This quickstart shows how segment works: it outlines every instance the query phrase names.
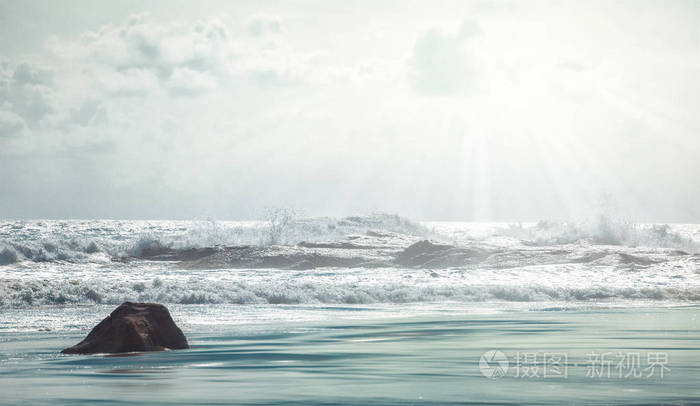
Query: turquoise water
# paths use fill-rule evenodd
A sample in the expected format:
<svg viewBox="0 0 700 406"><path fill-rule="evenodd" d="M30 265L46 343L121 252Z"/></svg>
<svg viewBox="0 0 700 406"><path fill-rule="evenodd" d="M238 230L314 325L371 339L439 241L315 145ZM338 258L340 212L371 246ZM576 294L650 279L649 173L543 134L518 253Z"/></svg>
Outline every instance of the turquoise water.
<svg viewBox="0 0 700 406"><path fill-rule="evenodd" d="M290 404L413 405L461 404L700 404L700 324L697 306L592 307L494 311L473 305L397 306L392 308L364 306L210 306L206 305L172 306L171 311L191 342L190 350L122 356L65 356L58 351L82 339L92 323L105 315L112 306L57 307L26 309L2 309L0 331L0 403L10 405L114 404L119 405L202 404L239 404L262 405ZM590 354L641 354L641 367L648 367L648 354L666 354L663 379L657 369L651 377L619 377L614 365L610 374L589 375L600 370ZM483 374L479 362L484 351L497 350L505 354L510 364L504 377L490 379ZM566 354L565 375L524 377L525 367L544 367L545 354ZM62 327L51 331L36 331L31 324L49 325L60 318ZM535 354L533 362L516 361L516 354Z"/></svg>
<svg viewBox="0 0 700 406"><path fill-rule="evenodd" d="M0 405L132 404L365 405L503 404L700 404L700 347L697 315L700 308L700 224L632 224L604 218L594 223L539 222L530 224L429 222L417 224L397 216L379 214L344 218L278 219L261 222L130 221L104 220L0 221ZM191 350L121 356L61 356L60 350L76 343L123 301L164 303L191 343Z"/></svg>

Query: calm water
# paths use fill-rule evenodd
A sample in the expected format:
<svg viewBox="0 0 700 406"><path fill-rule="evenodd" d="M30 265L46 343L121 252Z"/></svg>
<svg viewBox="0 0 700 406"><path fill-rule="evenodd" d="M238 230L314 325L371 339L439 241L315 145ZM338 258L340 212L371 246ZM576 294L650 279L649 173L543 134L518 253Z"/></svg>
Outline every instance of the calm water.
<svg viewBox="0 0 700 406"><path fill-rule="evenodd" d="M175 306L171 310L193 345L190 350L116 357L60 355L57 351L82 339L85 331L9 332L0 333L0 404L88 404L92 403L145 405L168 404L365 404L400 405L465 404L700 404L700 325L697 306L569 309L493 312L485 308L432 306L380 309L369 307L269 306L215 307L206 306ZM55 308L27 314L26 310L3 310L4 320L24 319L32 321L61 316L81 320L84 315L110 311L106 305L79 309ZM488 350L502 350L510 364L503 378L487 378L478 367L481 355ZM639 370L647 369L641 377L618 376L636 368L616 365L618 354L640 354ZM544 361L548 354L566 354L557 373L544 376ZM660 376L661 367L649 371L648 355L665 354L664 377ZM615 361L608 373L592 354L606 354ZM524 376L527 367L533 376Z"/></svg>

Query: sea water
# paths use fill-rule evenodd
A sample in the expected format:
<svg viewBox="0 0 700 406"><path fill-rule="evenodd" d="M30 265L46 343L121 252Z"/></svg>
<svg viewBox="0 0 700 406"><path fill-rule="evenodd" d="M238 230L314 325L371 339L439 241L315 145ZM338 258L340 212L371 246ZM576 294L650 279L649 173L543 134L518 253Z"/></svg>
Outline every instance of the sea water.
<svg viewBox="0 0 700 406"><path fill-rule="evenodd" d="M260 222L88 221L16 221L0 223L0 403L5 404L428 404L699 404L700 354L698 302L700 295L700 225L623 224L605 219L596 223L545 222L530 224L416 223L395 216L377 215L339 219L276 219ZM164 302L193 347L187 350L119 356L59 354L60 350L78 342L118 304L126 300ZM425 239L441 245L413 256L411 263L399 260L409 247ZM317 266L344 260L349 266Z"/></svg>

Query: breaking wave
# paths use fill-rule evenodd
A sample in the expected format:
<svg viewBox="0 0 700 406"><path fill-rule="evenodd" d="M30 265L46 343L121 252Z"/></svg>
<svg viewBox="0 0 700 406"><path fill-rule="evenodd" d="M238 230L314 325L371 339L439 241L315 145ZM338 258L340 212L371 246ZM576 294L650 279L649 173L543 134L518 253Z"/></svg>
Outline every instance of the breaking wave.
<svg viewBox="0 0 700 406"><path fill-rule="evenodd" d="M438 302L443 301L466 302L501 301L514 302L535 302L546 301L573 302L586 301L645 300L700 301L700 286L611 286L599 285L583 287L569 286L557 286L546 283L517 286L510 284L458 284L450 283L422 284L409 280L375 284L341 283L280 282L224 281L182 279L178 280L169 280L156 277L149 281L138 281L119 283L100 281L37 281L11 282L0 288L0 306L19 307L46 305L88 304L92 303L117 304L127 301L191 304L356 304Z"/></svg>
<svg viewBox="0 0 700 406"><path fill-rule="evenodd" d="M619 221L603 216L595 222L585 222L581 223L557 221L540 221L533 225L511 224L506 228L498 231L503 235L521 239L527 244L540 246L561 245L579 243L584 243L598 245L622 245L632 247L642 246L646 247L682 249L691 252L696 252L700 250L700 243L690 235L684 235L674 230L672 226L667 224L641 224L625 221Z"/></svg>
<svg viewBox="0 0 700 406"><path fill-rule="evenodd" d="M4 239L0 241L0 265L7 265L23 261L42 262L55 262L59 261L72 262L77 262L90 259L92 254L101 253L101 250L95 242L82 242L74 240L63 241L59 240L55 240L15 242Z"/></svg>
<svg viewBox="0 0 700 406"><path fill-rule="evenodd" d="M107 262L114 258L127 257L140 257L144 251L155 250L166 248L179 249L250 245L260 246L279 245L292 245L305 241L334 241L370 231L396 233L406 235L422 236L428 233L425 227L397 215L381 214L348 217L339 219L327 218L297 219L285 211L278 210L272 212L265 221L228 222L204 221L82 221L70 222L62 221L16 222L0 223L0 266L24 261L39 262Z"/></svg>
<svg viewBox="0 0 700 406"><path fill-rule="evenodd" d="M286 212L274 212L267 221L234 222L138 221L70 221L0 222L0 308L99 303L117 304L127 300L188 304L363 304L378 303L511 301L516 302L570 302L631 300L700 301L700 225L639 225L602 218L594 223L541 222L532 224L415 223L398 216L382 214L341 218L296 218Z"/></svg>
<svg viewBox="0 0 700 406"><path fill-rule="evenodd" d="M696 229L686 232L668 224L637 224L601 217L598 222L583 223L544 221L533 224L510 224L493 227L484 235L475 236L468 233L460 239L450 234L445 227L415 223L398 215L378 214L340 218L296 218L284 211L274 211L266 221L231 222L201 221L51 221L29 222L25 221L0 223L0 266L25 262L107 263L116 258L141 258L144 253L168 249L177 250L253 245L258 246L286 245L291 246L304 242L327 242L344 240L357 235L381 235L389 233L407 237L427 237L469 245L482 243L485 238L507 238L525 246L556 246L574 244L669 248L694 253L700 252L700 235Z"/></svg>

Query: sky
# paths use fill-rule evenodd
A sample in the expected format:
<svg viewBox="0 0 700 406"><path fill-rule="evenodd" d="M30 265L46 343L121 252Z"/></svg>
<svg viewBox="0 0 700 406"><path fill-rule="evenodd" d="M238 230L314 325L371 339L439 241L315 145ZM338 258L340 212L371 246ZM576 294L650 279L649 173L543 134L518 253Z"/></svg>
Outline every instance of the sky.
<svg viewBox="0 0 700 406"><path fill-rule="evenodd" d="M700 1L692 1L228 1L0 1L0 218L254 219L270 207L287 208L307 216L340 216L382 211L419 220L522 221L583 218L610 206L619 215L638 222L700 222Z"/></svg>

